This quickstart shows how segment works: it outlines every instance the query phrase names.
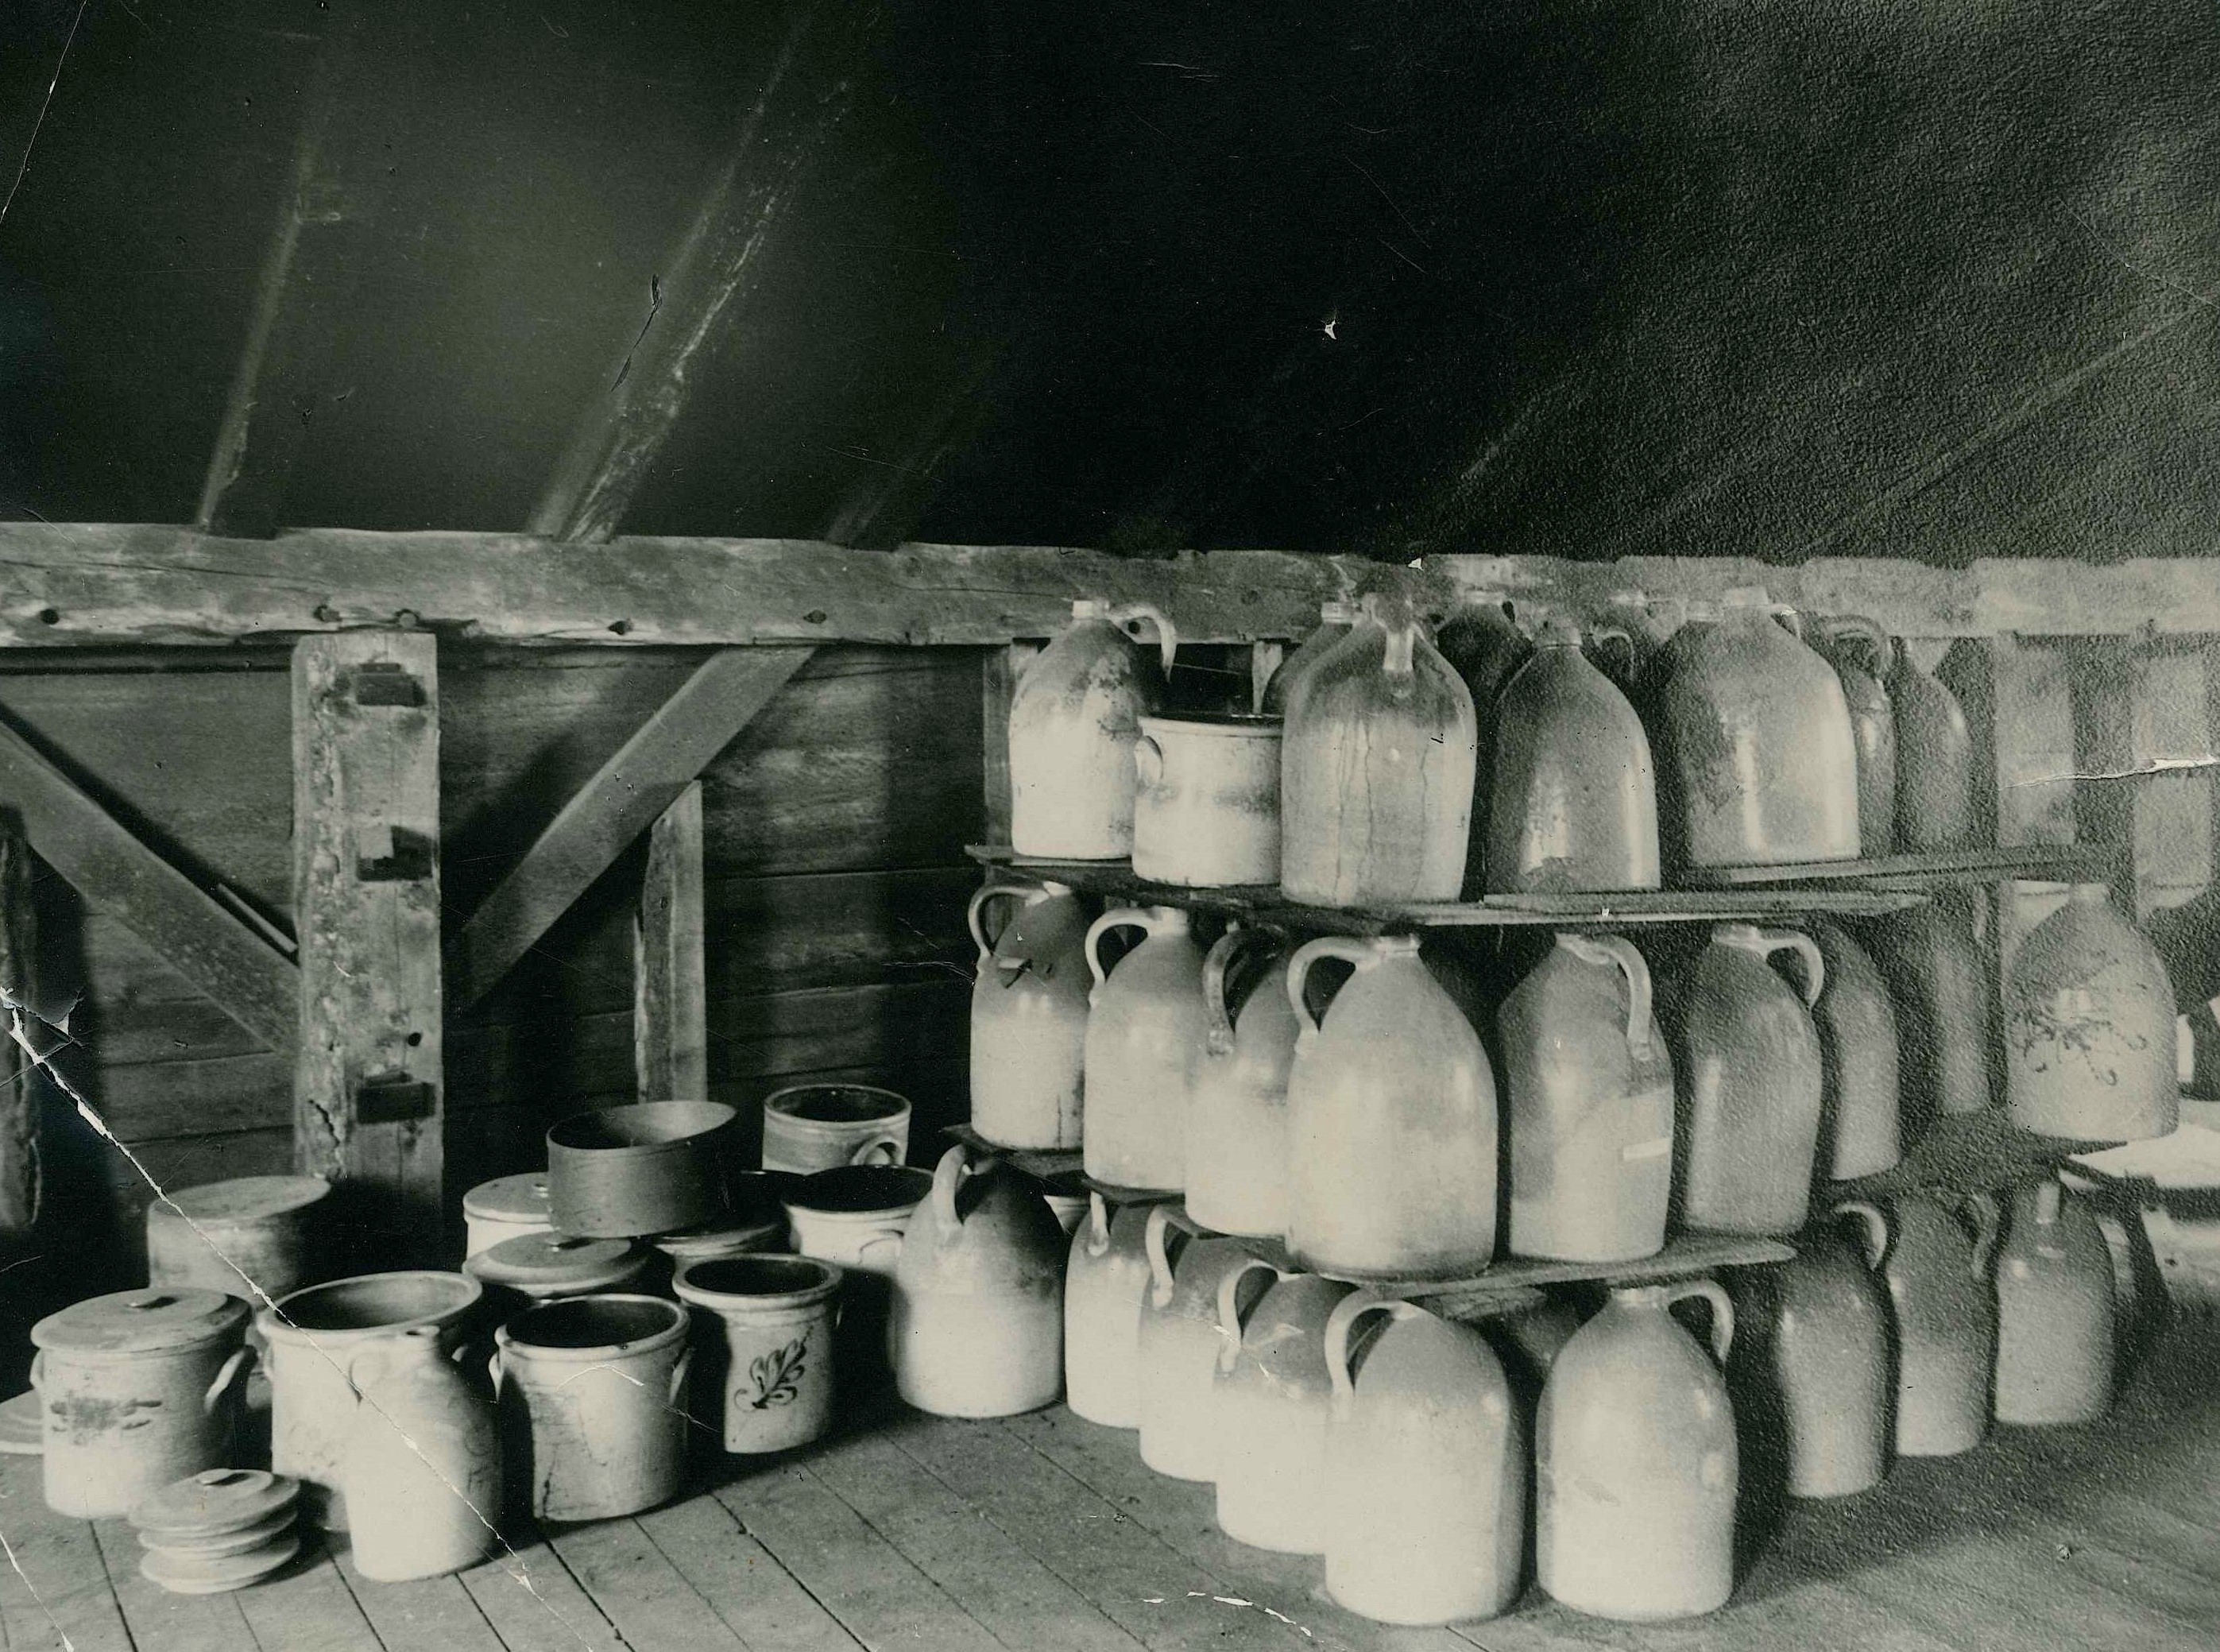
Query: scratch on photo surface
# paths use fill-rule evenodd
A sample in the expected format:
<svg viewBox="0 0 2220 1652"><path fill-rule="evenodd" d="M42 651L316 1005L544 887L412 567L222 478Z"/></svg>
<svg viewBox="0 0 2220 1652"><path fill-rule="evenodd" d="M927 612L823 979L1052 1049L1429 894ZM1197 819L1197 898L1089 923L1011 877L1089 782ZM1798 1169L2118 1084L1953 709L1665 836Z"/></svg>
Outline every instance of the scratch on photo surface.
<svg viewBox="0 0 2220 1652"><path fill-rule="evenodd" d="M66 36L13 182L4 202L0 202L0 224L3 224L28 168L31 158L72 47L90 0L81 0Z"/></svg>

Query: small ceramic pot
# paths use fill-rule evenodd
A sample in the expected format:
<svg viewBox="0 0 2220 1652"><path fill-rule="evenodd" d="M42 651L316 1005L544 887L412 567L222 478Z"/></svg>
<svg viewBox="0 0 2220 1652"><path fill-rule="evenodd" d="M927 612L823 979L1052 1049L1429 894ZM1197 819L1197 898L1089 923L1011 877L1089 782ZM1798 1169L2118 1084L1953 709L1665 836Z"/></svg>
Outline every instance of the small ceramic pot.
<svg viewBox="0 0 2220 1652"><path fill-rule="evenodd" d="M837 1266L801 1256L745 1256L691 1262L681 1268L673 1283L680 1300L721 1321L721 1338L699 1344L696 1393L719 1395L725 1450L736 1454L759 1454L789 1449L820 1438L831 1425L835 1384L834 1325L844 1271Z"/></svg>
<svg viewBox="0 0 2220 1652"><path fill-rule="evenodd" d="M682 1405L690 1360L688 1310L664 1299L615 1294L539 1304L499 1328L491 1369L511 1449L527 1457L534 1518L567 1521L614 1518L655 1506L677 1496L683 1486L688 1418Z"/></svg>
<svg viewBox="0 0 2220 1652"><path fill-rule="evenodd" d="M903 1239L914 1213L932 1187L931 1172L902 1166L845 1166L817 1173L795 1183L788 1192L786 1207L793 1249L797 1254L841 1267L847 1271L839 1331L839 1360L844 1382L854 1387L880 1383L889 1373L884 1339L893 1284Z"/></svg>
<svg viewBox="0 0 2220 1652"><path fill-rule="evenodd" d="M907 1154L911 1104L896 1093L870 1086L844 1084L811 1084L780 1088L764 1100L762 1164L764 1170L802 1175L845 1165L901 1165Z"/></svg>
<svg viewBox="0 0 2220 1652"><path fill-rule="evenodd" d="M560 1121L547 1131L552 1225L566 1234L592 1237L633 1237L698 1227L721 1217L727 1207L724 1157L736 1114L730 1107L705 1101L666 1100L585 1112Z"/></svg>
<svg viewBox="0 0 2220 1652"><path fill-rule="evenodd" d="M496 1178L472 1188L463 1199L466 1225L466 1259L508 1238L552 1230L549 1178L546 1171L533 1171Z"/></svg>
<svg viewBox="0 0 2220 1652"><path fill-rule="evenodd" d="M147 1213L148 1285L157 1290L213 1289L253 1301L258 1291L274 1300L314 1281L318 1256L315 1220L331 1185L320 1176L272 1175L234 1179L182 1189L149 1204Z"/></svg>
<svg viewBox="0 0 2220 1652"><path fill-rule="evenodd" d="M1134 753L1139 780L1134 817L1132 863L1137 876L1163 883L1198 888L1276 884L1280 876L1280 759L1281 726L1278 717L1174 718L1143 715Z"/></svg>

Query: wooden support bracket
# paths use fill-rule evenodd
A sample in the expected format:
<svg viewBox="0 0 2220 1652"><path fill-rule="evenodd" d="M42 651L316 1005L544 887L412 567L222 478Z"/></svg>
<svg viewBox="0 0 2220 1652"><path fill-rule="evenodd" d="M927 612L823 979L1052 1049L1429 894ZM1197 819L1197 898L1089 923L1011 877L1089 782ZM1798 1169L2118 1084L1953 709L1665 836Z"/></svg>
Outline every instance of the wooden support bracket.
<svg viewBox="0 0 2220 1652"><path fill-rule="evenodd" d="M698 779L689 783L651 828L646 867L634 927L635 992L634 1038L638 1091L641 1100L707 1099L708 1083L702 788Z"/></svg>
<svg viewBox="0 0 2220 1652"><path fill-rule="evenodd" d="M809 658L812 648L728 649L712 655L564 807L511 872L471 916L452 944L448 965L455 1007L466 1007L483 996L612 863L653 823Z"/></svg>

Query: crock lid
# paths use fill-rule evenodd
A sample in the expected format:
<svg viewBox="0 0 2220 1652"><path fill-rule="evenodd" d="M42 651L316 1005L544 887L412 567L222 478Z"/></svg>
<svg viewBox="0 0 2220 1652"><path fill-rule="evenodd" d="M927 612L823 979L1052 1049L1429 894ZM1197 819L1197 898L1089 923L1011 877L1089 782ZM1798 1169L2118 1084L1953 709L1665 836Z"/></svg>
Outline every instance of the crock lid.
<svg viewBox="0 0 2220 1652"><path fill-rule="evenodd" d="M1175 715L1144 714L1137 719L1144 733L1153 735L1164 733L1241 738L1280 738L1283 728L1283 719L1277 714L1194 712Z"/></svg>
<svg viewBox="0 0 2220 1652"><path fill-rule="evenodd" d="M182 1219L202 1225L268 1220L312 1206L329 1194L330 1184L321 1177L304 1175L263 1175L221 1181L179 1190L148 1206L149 1219L176 1221Z"/></svg>
<svg viewBox="0 0 2220 1652"><path fill-rule="evenodd" d="M628 1239L574 1237L548 1231L509 1237L465 1260L463 1269L483 1282L529 1289L566 1287L586 1291L618 1284L635 1275L646 1260L646 1251Z"/></svg>
<svg viewBox="0 0 2220 1652"><path fill-rule="evenodd" d="M41 1320L31 1329L32 1342L40 1348L95 1354L145 1353L189 1349L242 1333L249 1310L245 1301L213 1290L144 1288L97 1296L79 1302Z"/></svg>
<svg viewBox="0 0 2220 1652"><path fill-rule="evenodd" d="M464 1197L463 1206L466 1215L496 1220L549 1219L550 1198L547 1172L543 1170L516 1174L493 1179L471 1188Z"/></svg>
<svg viewBox="0 0 2220 1652"><path fill-rule="evenodd" d="M140 1531L175 1537L210 1537L251 1527L293 1506L300 1490L298 1481L291 1477L257 1469L214 1468L175 1481L149 1494L130 1512L130 1523Z"/></svg>
<svg viewBox="0 0 2220 1652"><path fill-rule="evenodd" d="M663 1235L651 1241L657 1250L677 1262L720 1257L776 1247L787 1227L783 1215L742 1225L719 1225Z"/></svg>

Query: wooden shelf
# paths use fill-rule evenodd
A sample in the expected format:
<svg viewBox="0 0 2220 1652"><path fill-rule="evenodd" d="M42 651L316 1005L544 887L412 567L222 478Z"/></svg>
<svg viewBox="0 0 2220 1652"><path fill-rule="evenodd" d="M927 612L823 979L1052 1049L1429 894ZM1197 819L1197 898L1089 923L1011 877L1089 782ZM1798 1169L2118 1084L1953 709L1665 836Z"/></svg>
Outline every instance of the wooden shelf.
<svg viewBox="0 0 2220 1652"><path fill-rule="evenodd" d="M1358 908L1316 907L1288 901L1274 887L1194 888L1151 882L1136 876L1126 862L1062 861L1020 857L1006 845L972 845L967 851L979 863L1061 882L1085 893L1138 905L1173 905L1219 912L1266 927L1358 935L1431 928L1521 926L1609 928L1666 924L1775 921L1819 913L1847 916L1880 916L1920 905L1924 896L1911 889L1773 888L1639 891L1611 894L1490 895L1473 901L1406 903Z"/></svg>
<svg viewBox="0 0 2220 1652"><path fill-rule="evenodd" d="M1956 1193L1995 1190L2035 1176L2049 1175L2075 1157L2112 1144L2042 1137L2013 1125L2001 1109L1992 1107L1979 1113L1939 1118L1891 1170L1828 1186L1829 1199L1885 1197L1922 1190Z"/></svg>
<svg viewBox="0 0 2220 1652"><path fill-rule="evenodd" d="M982 1135L967 1121L944 1126L943 1133L976 1152L1000 1157L1026 1175L1043 1181L1081 1172L1083 1150L1039 1150L1011 1148L995 1144Z"/></svg>
<svg viewBox="0 0 2220 1652"><path fill-rule="evenodd" d="M1857 885L1886 890L1914 890L1980 884L2023 878L2066 882L2098 880L2110 876L2119 858L2118 845L2037 844L2002 847L1974 848L1843 861L1787 863L1775 865L1683 869L1682 882L1717 889L1799 885Z"/></svg>

